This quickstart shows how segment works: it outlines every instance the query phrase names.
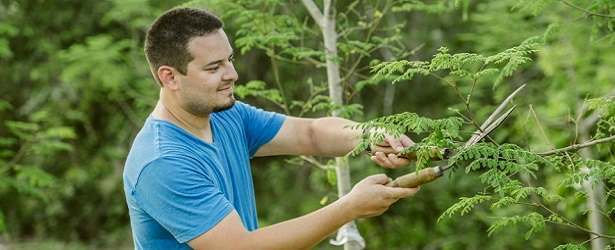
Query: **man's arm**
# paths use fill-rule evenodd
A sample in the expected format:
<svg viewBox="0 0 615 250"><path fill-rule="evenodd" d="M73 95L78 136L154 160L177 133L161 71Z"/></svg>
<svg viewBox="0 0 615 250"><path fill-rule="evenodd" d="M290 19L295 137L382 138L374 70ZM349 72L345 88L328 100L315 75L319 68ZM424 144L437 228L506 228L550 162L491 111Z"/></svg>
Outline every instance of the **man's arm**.
<svg viewBox="0 0 615 250"><path fill-rule="evenodd" d="M212 229L189 242L190 246L196 249L307 249L314 246L323 239L334 232L344 224L356 218L369 217L382 214L392 204L399 199L413 195L419 189L394 188L383 186L390 180L384 174L369 176L357 184L349 194L327 206L304 216L262 228L252 232L247 231L242 225L239 215L234 211L228 215Z"/></svg>
<svg viewBox="0 0 615 250"><path fill-rule="evenodd" d="M346 154L352 150L360 141L363 131L352 127L358 123L346 119L334 117L328 117L315 119L291 117L288 117L275 137L268 143L264 145L256 152L255 156L284 155L303 155L326 156L341 156ZM386 136L384 142L378 145L374 145L371 150L375 152L371 159L383 167L397 167L406 165L410 162L406 159L398 158L395 153L399 152L402 148L411 146L413 143L408 137L404 136L397 138Z"/></svg>
<svg viewBox="0 0 615 250"><path fill-rule="evenodd" d="M359 143L361 135L361 130L350 128L358 123L346 119L334 117L328 117L315 119L291 117L287 117L279 131L273 139L268 143L264 145L256 152L255 156L284 155L303 155L326 156L340 156L349 152Z"/></svg>

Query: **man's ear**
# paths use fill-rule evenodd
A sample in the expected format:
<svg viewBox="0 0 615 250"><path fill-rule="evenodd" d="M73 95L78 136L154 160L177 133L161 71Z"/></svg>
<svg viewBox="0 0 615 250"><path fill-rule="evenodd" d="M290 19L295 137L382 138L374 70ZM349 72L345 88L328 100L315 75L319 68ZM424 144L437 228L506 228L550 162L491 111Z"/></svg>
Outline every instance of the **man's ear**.
<svg viewBox="0 0 615 250"><path fill-rule="evenodd" d="M177 89L179 87L178 83L177 74L180 72L176 71L173 67L163 65L159 67L157 71L157 75L161 83L162 87L167 88L173 90Z"/></svg>

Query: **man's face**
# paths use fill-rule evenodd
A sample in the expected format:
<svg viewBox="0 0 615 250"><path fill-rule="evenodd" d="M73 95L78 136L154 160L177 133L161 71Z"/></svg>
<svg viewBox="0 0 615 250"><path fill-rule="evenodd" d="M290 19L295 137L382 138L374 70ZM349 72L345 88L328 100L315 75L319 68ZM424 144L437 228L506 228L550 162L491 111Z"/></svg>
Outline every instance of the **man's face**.
<svg viewBox="0 0 615 250"><path fill-rule="evenodd" d="M180 105L187 111L196 116L206 116L213 112L221 111L232 107L235 101L233 93L234 84L238 77L232 62L233 58L233 51L226 35L222 29L220 29L211 33L191 39L188 44L188 51L193 56L193 60L188 63L186 75L177 74L179 85L178 97Z"/></svg>

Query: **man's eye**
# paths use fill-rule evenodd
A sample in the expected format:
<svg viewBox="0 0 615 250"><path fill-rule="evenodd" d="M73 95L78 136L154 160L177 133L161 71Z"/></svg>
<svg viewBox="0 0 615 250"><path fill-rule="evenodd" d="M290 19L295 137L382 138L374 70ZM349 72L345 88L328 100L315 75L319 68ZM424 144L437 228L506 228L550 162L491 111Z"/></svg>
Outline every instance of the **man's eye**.
<svg viewBox="0 0 615 250"><path fill-rule="evenodd" d="M208 68L205 70L209 71L214 72L218 70L219 68L220 67L216 67L212 68Z"/></svg>

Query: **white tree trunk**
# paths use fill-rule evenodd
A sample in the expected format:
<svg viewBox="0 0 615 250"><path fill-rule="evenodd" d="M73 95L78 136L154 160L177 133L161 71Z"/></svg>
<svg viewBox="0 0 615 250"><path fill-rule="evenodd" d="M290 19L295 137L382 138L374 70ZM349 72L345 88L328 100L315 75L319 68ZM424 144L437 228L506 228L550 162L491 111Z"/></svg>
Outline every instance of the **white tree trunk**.
<svg viewBox="0 0 615 250"><path fill-rule="evenodd" d="M383 105L383 115L389 115L393 113L393 107L395 95L396 85L390 83L386 85L384 96ZM394 57L390 50L388 48L384 48L382 51L382 56L383 54L384 59L388 61L393 59Z"/></svg>
<svg viewBox="0 0 615 250"><path fill-rule="evenodd" d="M587 199L586 203L589 212L588 217L588 224L591 231L601 234L605 234L604 221L600 212L605 206L601 203L604 199L604 183L598 179L594 185L591 180L588 180L583 183L583 187L587 195ZM592 250L600 250L605 249L606 243L604 238L599 237L591 241ZM591 149L585 148L580 149L580 155L585 159L592 159ZM581 143L589 141L588 140L587 130L580 132ZM590 171L587 167L583 167L580 171ZM593 238L596 236L590 233L589 237Z"/></svg>
<svg viewBox="0 0 615 250"><path fill-rule="evenodd" d="M302 0L304 4L317 24L320 26L324 39L328 85L330 98L332 102L338 105L343 105L343 89L341 85L339 66L337 55L337 46L336 48L338 34L335 30L335 17L333 0L324 0L324 13L321 13L312 0ZM353 221L341 227L336 238L330 242L335 245L344 245L344 249L349 250L363 249L365 245L364 240L359 233ZM338 196L341 197L345 195L350 191L352 187L350 179L350 174L348 162L345 157L338 157L336 160L336 173L338 192ZM332 116L338 116L339 112L334 111Z"/></svg>
<svg viewBox="0 0 615 250"><path fill-rule="evenodd" d="M591 180L583 182L583 188L587 194L587 198L586 202L588 211L589 211L587 221L590 231L601 234L605 234L604 220L600 211L606 208L604 202L603 204L605 193L604 184L601 180L597 180L593 185ZM579 126L580 144L590 140L589 131L600 118L598 113L594 112L580 122ZM591 241L592 250L600 250L605 249L606 245L605 238L599 237L592 240ZM585 159L592 159L594 157L590 148L586 147L579 150L581 157ZM583 166L580 171L588 172L591 170L585 166ZM581 106L580 113L587 107ZM592 234L589 234L590 239L596 236ZM615 94L613 91L610 95Z"/></svg>

